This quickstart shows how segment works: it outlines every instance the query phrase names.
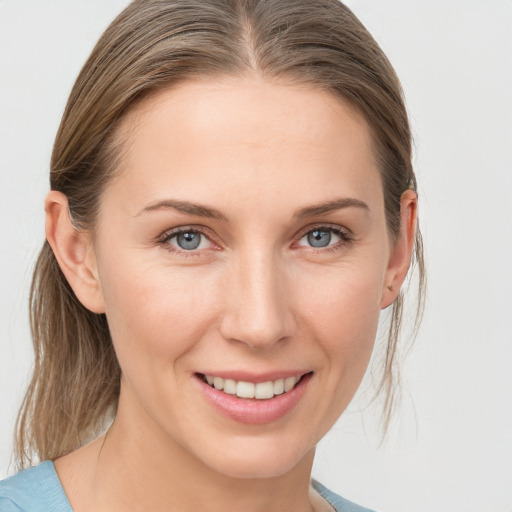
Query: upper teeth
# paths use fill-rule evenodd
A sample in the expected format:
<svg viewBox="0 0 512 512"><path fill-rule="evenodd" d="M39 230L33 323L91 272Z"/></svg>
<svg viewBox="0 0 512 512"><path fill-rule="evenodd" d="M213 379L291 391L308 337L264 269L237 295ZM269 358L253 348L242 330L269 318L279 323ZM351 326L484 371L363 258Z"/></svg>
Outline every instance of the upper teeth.
<svg viewBox="0 0 512 512"><path fill-rule="evenodd" d="M274 381L270 381L259 383L254 383L243 381L237 381L230 379L225 379L215 376L205 375L206 381L217 390L221 390L228 394L236 395L242 398L268 399L276 395L282 394L289 391L294 388L301 376L296 376L285 378L281 378Z"/></svg>

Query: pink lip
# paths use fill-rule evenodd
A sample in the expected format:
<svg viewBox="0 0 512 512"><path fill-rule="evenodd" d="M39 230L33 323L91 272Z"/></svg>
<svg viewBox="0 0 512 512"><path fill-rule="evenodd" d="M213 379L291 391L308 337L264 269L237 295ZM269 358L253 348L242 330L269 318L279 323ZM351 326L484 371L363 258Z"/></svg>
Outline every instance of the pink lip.
<svg viewBox="0 0 512 512"><path fill-rule="evenodd" d="M238 422L246 424L259 425L273 422L281 418L291 411L300 400L304 394L308 384L312 377L312 373L305 374L298 384L290 391L274 397L270 399L261 400L240 398L235 395L230 395L211 387L198 375L195 376L196 380L200 386L201 391L206 400L218 411L224 415ZM275 380L275 378L268 378L268 374L264 377L260 376L254 380L240 378L237 372L237 379L232 380L246 380L250 382L264 382L270 380ZM225 378L231 378L227 372L221 374ZM277 378L283 378L283 373L281 373ZM288 376L298 375L295 373Z"/></svg>

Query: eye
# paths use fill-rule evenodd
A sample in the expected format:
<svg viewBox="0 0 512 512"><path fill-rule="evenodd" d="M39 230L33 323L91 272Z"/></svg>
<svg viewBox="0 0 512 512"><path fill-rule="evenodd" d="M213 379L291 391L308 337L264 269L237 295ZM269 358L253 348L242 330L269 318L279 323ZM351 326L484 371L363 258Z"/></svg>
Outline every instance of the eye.
<svg viewBox="0 0 512 512"><path fill-rule="evenodd" d="M298 245L307 246L317 249L320 249L337 246L339 242L348 240L348 236L344 232L337 228L322 226L313 229L304 234L300 240Z"/></svg>
<svg viewBox="0 0 512 512"><path fill-rule="evenodd" d="M182 229L165 234L161 239L161 243L171 250L179 252L182 251L190 252L210 248L213 244L205 234L200 231L193 229Z"/></svg>

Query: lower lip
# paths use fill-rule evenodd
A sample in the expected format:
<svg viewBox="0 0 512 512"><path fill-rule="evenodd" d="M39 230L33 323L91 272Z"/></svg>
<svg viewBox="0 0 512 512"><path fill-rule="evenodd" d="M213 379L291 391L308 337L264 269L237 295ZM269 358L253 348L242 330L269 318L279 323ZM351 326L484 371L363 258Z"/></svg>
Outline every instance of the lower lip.
<svg viewBox="0 0 512 512"><path fill-rule="evenodd" d="M260 425L270 423L278 420L290 412L297 404L304 394L307 386L312 376L312 372L303 376L299 383L291 390L280 395L276 395L270 399L247 399L228 394L214 388L207 384L200 376L196 375L196 379L200 384L203 395L210 404L224 415L240 423L255 425Z"/></svg>

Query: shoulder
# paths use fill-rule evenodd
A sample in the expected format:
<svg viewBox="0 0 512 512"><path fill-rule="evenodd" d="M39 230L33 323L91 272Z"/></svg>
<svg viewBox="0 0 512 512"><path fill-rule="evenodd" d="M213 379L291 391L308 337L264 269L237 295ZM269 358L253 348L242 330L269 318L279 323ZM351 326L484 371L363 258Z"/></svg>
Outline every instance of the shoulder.
<svg viewBox="0 0 512 512"><path fill-rule="evenodd" d="M312 480L312 486L324 499L328 501L337 512L374 512L374 511L356 504L342 497L331 491L321 484L315 480Z"/></svg>
<svg viewBox="0 0 512 512"><path fill-rule="evenodd" d="M26 469L11 477L4 480L0 481L0 510L3 512L41 512L45 511L60 512L73 512L67 499L54 467L53 462L47 461L36 466Z"/></svg>

